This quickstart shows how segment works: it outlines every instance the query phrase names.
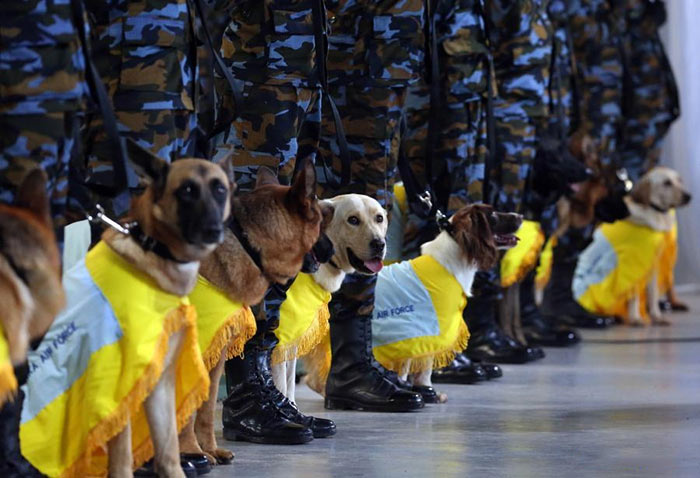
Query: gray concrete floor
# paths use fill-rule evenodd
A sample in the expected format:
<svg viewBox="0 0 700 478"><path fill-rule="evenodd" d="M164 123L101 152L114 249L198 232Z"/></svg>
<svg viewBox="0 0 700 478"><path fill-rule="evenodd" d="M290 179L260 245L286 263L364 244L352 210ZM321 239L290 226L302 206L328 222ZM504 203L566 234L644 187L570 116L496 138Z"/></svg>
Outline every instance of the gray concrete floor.
<svg viewBox="0 0 700 478"><path fill-rule="evenodd" d="M663 328L633 328L617 327L607 331L584 331L584 344L570 349L547 349L547 358L534 364L504 367L504 378L476 385L439 387L450 396L447 404L428 406L420 412L401 414L353 412L326 412L321 398L303 386L298 393L299 406L305 412L336 420L339 432L334 438L316 440L304 446L258 445L220 440L220 444L236 452L234 465L217 467L208 477L382 477L638 477L643 476L700 477L700 297L687 297L695 313L673 315L674 326Z"/></svg>

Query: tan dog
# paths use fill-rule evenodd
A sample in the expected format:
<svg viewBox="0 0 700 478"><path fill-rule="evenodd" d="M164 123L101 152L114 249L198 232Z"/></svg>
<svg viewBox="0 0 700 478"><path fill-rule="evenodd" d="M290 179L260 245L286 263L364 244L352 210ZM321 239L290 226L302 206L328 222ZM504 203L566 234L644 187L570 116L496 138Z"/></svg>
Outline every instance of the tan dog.
<svg viewBox="0 0 700 478"><path fill-rule="evenodd" d="M291 187L281 186L273 172L263 167L258 172L254 191L235 196L232 201L232 214L251 244L259 253L262 269L257 266L255 262L232 231L226 230L223 243L201 265L201 274L230 298L247 306L260 303L271 283L285 284L300 271L305 255L318 239L324 214L315 193L316 187L316 177L313 165L308 161L300 170ZM226 354L221 352L221 358L210 372L211 385L209 397L180 435L180 446L183 453L205 454L212 463L227 463L234 457L232 452L218 447L214 431L216 397L224 365Z"/></svg>
<svg viewBox="0 0 700 478"><path fill-rule="evenodd" d="M46 174L38 169L29 173L20 186L13 206L0 205L0 303L4 308L0 321L8 342L11 361L15 366L25 360L28 346L31 340L41 337L48 329L57 313L63 308L65 300L60 277L60 259L49 211L49 204L46 192Z"/></svg>
<svg viewBox="0 0 700 478"><path fill-rule="evenodd" d="M375 274L381 269L386 247L386 238L388 222L386 212L376 200L366 195L354 194L346 194L322 201L322 205L333 210L332 219L325 229L325 233L332 244L335 252L330 261L320 265L318 271L312 274L315 281L326 291L332 293L338 290L347 274L358 272L366 274ZM295 401L296 359L273 365L272 372L276 387L290 400Z"/></svg>
<svg viewBox="0 0 700 478"><path fill-rule="evenodd" d="M670 168L662 167L655 167L643 176L637 183L629 196L625 198L630 214L629 221L645 226L657 231L670 231L674 221L671 210L688 204L691 199L691 195L685 188L679 174ZM654 271L647 285L646 292L647 306L652 324L659 325L669 325L670 323L661 310L659 304L660 295L658 288L658 271ZM633 326L643 323L640 314L640 297L636 295L628 302L628 316Z"/></svg>
<svg viewBox="0 0 700 478"><path fill-rule="evenodd" d="M143 177L147 178L149 183L144 193L133 200L126 222L137 221L146 236L152 238L164 246L172 257L164 257L151 250L145 250L134 238L111 229L105 231L102 238L111 248L135 267L153 279L163 291L182 296L190 292L196 282L200 261L210 254L223 239L224 223L230 213L230 194L233 186L232 181L218 165L204 160L184 159L170 164L138 148L130 147L130 155ZM184 477L178 448L175 409L175 375L174 362L179 353L183 332L176 332L171 337L161 377L143 404L148 420L155 452L154 467L160 477ZM109 465L109 477L133 477L129 424L108 443Z"/></svg>

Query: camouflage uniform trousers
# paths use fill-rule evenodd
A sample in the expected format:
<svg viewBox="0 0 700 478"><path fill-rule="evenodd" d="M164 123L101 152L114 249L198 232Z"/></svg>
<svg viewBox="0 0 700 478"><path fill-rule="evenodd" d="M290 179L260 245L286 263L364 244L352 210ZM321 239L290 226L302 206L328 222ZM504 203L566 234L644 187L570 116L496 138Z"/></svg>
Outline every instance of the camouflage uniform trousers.
<svg viewBox="0 0 700 478"><path fill-rule="evenodd" d="M351 163L351 180L349 185L338 190L332 188L326 178L326 174L332 174L340 181L341 164L333 119L331 115L324 111L323 124L319 161L326 160L329 166L328 170L317 162L320 193L321 197L331 197L338 194L351 193L367 194L378 200L383 207L390 209L393 199L393 186L395 180L400 139L400 124L407 93L407 87L358 87L350 85L332 85L330 92L339 110L347 138ZM331 322L339 320L350 320L357 316L370 316L374 308L374 291L377 279L375 275L352 274L347 276L340 290L335 293L330 304Z"/></svg>
<svg viewBox="0 0 700 478"><path fill-rule="evenodd" d="M38 167L44 169L49 179L48 188L51 212L59 243L61 242L63 228L67 223L66 212L68 188L68 170L71 159L75 156L78 145L79 122L75 112L50 112L41 114L13 115L0 115L0 129L3 133L0 137L0 200L10 203L14 200L15 193L27 173Z"/></svg>
<svg viewBox="0 0 700 478"><path fill-rule="evenodd" d="M448 215L452 214L465 205L483 201L483 184L486 158L488 154L485 100L478 96L470 95L459 95L448 93L445 97L445 103L439 114L438 135L438 143L434 150L433 172L435 176L434 192L440 209ZM409 89L406 105L407 131L402 143L414 174L420 182L424 177L425 158L427 153L429 107L429 90L423 84ZM405 259L415 257L420 254L420 245L434 237L436 230L432 221L421 218L409 212L405 221L402 256Z"/></svg>
<svg viewBox="0 0 700 478"><path fill-rule="evenodd" d="M257 169L261 166L267 166L276 171L282 184L290 184L298 161L309 158L314 163L321 133L321 108L322 94L320 88L311 88L286 85L270 85L246 83L243 90L244 103L240 109L240 114L231 125L227 139L223 134L217 137L216 161L230 154L232 154L239 188L249 191L254 186Z"/></svg>
<svg viewBox="0 0 700 478"><path fill-rule="evenodd" d="M494 196L494 208L503 212L520 212L527 179L536 153L536 127L532 117L508 114L507 108L500 107L498 101L494 109L496 140L496 148L495 157L499 159L499 164L494 164L491 173L491 186Z"/></svg>
<svg viewBox="0 0 700 478"><path fill-rule="evenodd" d="M680 113L675 98L675 82L657 33L657 24L651 19L643 19L638 23L632 24L628 30L625 44L628 58L626 63L629 91L625 91L627 109L624 116L623 134L624 142L621 146L621 164L626 168L632 179L636 180L658 163L664 138L670 126Z"/></svg>
<svg viewBox="0 0 700 478"><path fill-rule="evenodd" d="M144 110L140 111L115 111L119 132L123 138L132 140L148 151L169 162L195 155L196 114L190 110ZM94 113L88 118L82 134L83 152L86 159L88 173L112 170L113 147L106 134L101 113ZM125 213L129 205L128 193L116 198L100 197L86 189L76 181L72 181L70 202L72 210L81 211L87 209L91 201L97 202L104 207L108 214L118 217ZM87 201L83 199L86 195L92 199Z"/></svg>

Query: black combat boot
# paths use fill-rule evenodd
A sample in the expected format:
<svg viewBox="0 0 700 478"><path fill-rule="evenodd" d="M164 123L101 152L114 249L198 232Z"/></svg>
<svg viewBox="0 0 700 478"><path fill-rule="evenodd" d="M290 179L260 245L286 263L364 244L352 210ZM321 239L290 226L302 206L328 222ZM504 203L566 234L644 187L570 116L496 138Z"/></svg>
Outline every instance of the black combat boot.
<svg viewBox="0 0 700 478"><path fill-rule="evenodd" d="M520 312L523 331L528 344L534 345L556 347L566 347L579 343L581 339L575 329L566 326L562 324L557 324L553 319L542 314L535 302L534 289L534 271L531 271L520 284Z"/></svg>
<svg viewBox="0 0 700 478"><path fill-rule="evenodd" d="M487 371L479 364L471 360L462 353L459 353L455 358L450 365L441 369L434 370L431 378L432 382L437 383L466 384L471 384L490 379L489 378Z"/></svg>
<svg viewBox="0 0 700 478"><path fill-rule="evenodd" d="M243 357L229 360L225 364L228 396L223 402L223 434L225 439L267 444L302 444L313 440L313 433L309 427L292 422L280 409L275 400L275 392L279 393L273 384L269 369L271 346L265 343L264 334L258 334L245 345Z"/></svg>
<svg viewBox="0 0 700 478"><path fill-rule="evenodd" d="M592 234L592 228L576 229L570 228L559 240L553 251L552 265L550 279L545 289L541 310L544 315L555 318L559 323L572 327L585 328L605 328L615 323L613 319L592 314L579 305L573 297L572 283L579 255L589 241Z"/></svg>
<svg viewBox="0 0 700 478"><path fill-rule="evenodd" d="M371 317L373 308L376 276L366 276L354 275L348 277L340 291L336 293L329 306L331 312L330 329L332 360L326 387L325 408L330 409L348 409L387 412L405 412L423 408L424 402L419 393L404 390L394 383L374 361L372 351Z"/></svg>
<svg viewBox="0 0 700 478"><path fill-rule="evenodd" d="M497 301L501 299L501 295L491 272L480 273L475 277L475 296L470 298L464 313L464 317L471 333L468 347L464 354L470 359L491 362L513 364L520 364L543 358L545 353L537 347L524 346L504 333L496 323L496 313Z"/></svg>
<svg viewBox="0 0 700 478"><path fill-rule="evenodd" d="M0 477L7 478L36 478L44 476L29 463L21 454L19 439L19 429L24 393L19 389L16 396L8 400L0 409ZM15 368L15 375L20 385L26 383L28 368L26 363Z"/></svg>

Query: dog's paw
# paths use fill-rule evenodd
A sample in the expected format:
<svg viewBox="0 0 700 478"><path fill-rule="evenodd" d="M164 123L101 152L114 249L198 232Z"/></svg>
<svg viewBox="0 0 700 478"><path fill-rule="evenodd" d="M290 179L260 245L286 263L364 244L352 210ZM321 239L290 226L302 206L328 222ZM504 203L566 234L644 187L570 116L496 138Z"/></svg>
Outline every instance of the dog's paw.
<svg viewBox="0 0 700 478"><path fill-rule="evenodd" d="M630 319L629 325L633 327L640 327L644 326L644 324L641 318L634 318Z"/></svg>
<svg viewBox="0 0 700 478"><path fill-rule="evenodd" d="M217 448L214 450L205 450L205 454L210 461L214 464L222 465L226 464L230 464L234 459L235 455L232 451L225 449Z"/></svg>
<svg viewBox="0 0 700 478"><path fill-rule="evenodd" d="M664 315L656 317L651 317L651 321L652 325L657 326L669 326L672 324L671 323Z"/></svg>
<svg viewBox="0 0 700 478"><path fill-rule="evenodd" d="M438 403L445 403L448 401L448 397L446 393L442 392L439 392L437 393Z"/></svg>
<svg viewBox="0 0 700 478"><path fill-rule="evenodd" d="M672 311L685 312L690 311L689 307L686 303L679 301L675 300L677 301L672 301L670 302L670 306Z"/></svg>

